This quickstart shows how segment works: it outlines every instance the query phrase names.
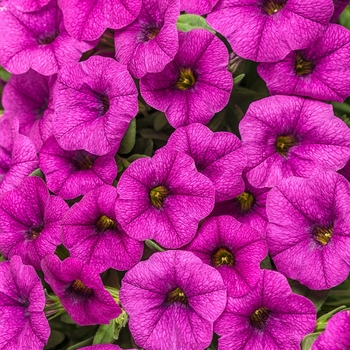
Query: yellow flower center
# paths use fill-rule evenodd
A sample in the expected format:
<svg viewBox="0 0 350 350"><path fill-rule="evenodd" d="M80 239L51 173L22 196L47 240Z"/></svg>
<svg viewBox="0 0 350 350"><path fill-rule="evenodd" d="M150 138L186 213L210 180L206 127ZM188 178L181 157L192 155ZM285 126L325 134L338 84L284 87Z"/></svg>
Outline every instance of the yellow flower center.
<svg viewBox="0 0 350 350"><path fill-rule="evenodd" d="M115 222L107 216L106 215L102 215L96 222L95 226L99 232L104 232L108 230L117 230L117 227Z"/></svg>
<svg viewBox="0 0 350 350"><path fill-rule="evenodd" d="M322 245L326 245L329 241L331 238L333 234L333 227L325 228L320 227L316 227L314 231L314 236L315 240L322 244Z"/></svg>
<svg viewBox="0 0 350 350"><path fill-rule="evenodd" d="M238 203L240 208L240 210L242 213L246 213L250 211L254 203L254 196L250 193L245 191L242 194L235 198Z"/></svg>
<svg viewBox="0 0 350 350"><path fill-rule="evenodd" d="M165 200L168 196L169 194L169 190L164 186L157 186L150 191L150 197L152 205L156 208L159 209L163 206Z"/></svg>
<svg viewBox="0 0 350 350"><path fill-rule="evenodd" d="M178 287L177 288L170 292L167 296L167 302L170 303L179 302L187 306L188 304L188 299L182 289Z"/></svg>
<svg viewBox="0 0 350 350"><path fill-rule="evenodd" d="M313 61L309 61L303 58L301 54L302 53L297 53L296 59L295 62L295 67L296 73L300 76L307 75L311 73L315 67L315 65Z"/></svg>
<svg viewBox="0 0 350 350"><path fill-rule="evenodd" d="M176 88L180 90L187 90L195 84L196 80L194 73L191 68L186 68L182 67L181 69L180 67L179 75L178 79L175 85Z"/></svg>
<svg viewBox="0 0 350 350"><path fill-rule="evenodd" d="M294 146L297 145L297 142L294 136L290 135L286 135L288 136L278 136L277 140L276 141L276 150L281 156L286 157L289 149Z"/></svg>
<svg viewBox="0 0 350 350"><path fill-rule="evenodd" d="M234 258L231 252L225 248L221 247L212 255L211 259L212 265L216 267L224 265L231 266L233 266L234 262Z"/></svg>
<svg viewBox="0 0 350 350"><path fill-rule="evenodd" d="M44 225L42 224L40 225L39 225L29 229L26 234L26 238L30 240L34 240L38 238L40 234L44 227Z"/></svg>
<svg viewBox="0 0 350 350"><path fill-rule="evenodd" d="M276 13L285 7L287 0L263 0L262 8L268 15L272 15Z"/></svg>
<svg viewBox="0 0 350 350"><path fill-rule="evenodd" d="M69 289L76 294L80 296L88 298L92 296L94 293L93 289L86 287L82 281L80 280L74 280L70 286L70 288Z"/></svg>
<svg viewBox="0 0 350 350"><path fill-rule="evenodd" d="M269 312L268 308L264 307L261 307L253 312L250 316L250 320L252 325L257 328L263 328L268 318Z"/></svg>

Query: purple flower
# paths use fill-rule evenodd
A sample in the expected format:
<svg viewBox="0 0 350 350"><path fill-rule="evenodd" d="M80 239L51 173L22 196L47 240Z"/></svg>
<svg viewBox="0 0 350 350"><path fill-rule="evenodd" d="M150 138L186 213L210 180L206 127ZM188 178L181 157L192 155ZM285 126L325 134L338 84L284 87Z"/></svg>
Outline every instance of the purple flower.
<svg viewBox="0 0 350 350"><path fill-rule="evenodd" d="M164 112L171 126L175 128L197 122L204 124L208 123L215 113L223 109L228 102L232 88L232 75L228 70L228 52L223 42L210 32L203 29L195 29L188 32L179 32L179 50L174 59L159 73L149 73L140 80L140 89L142 96L148 104L156 109Z"/></svg>
<svg viewBox="0 0 350 350"><path fill-rule="evenodd" d="M50 77L44 76L31 69L27 72L20 75L12 75L9 81L6 85L3 92L2 101L6 116L19 118L19 132L31 138L36 147L37 151L40 151L43 141L47 134L46 130L51 128L51 122L53 113L51 97L50 91L56 79L56 75Z"/></svg>
<svg viewBox="0 0 350 350"><path fill-rule="evenodd" d="M274 62L282 59L292 50L304 49L322 35L326 28L332 15L334 8L332 0L295 0L291 1L283 0L220 0L206 20L212 28L219 32L227 39L235 53L241 57L259 62Z"/></svg>
<svg viewBox="0 0 350 350"><path fill-rule="evenodd" d="M58 0L59 5L63 12L64 22L68 32L70 35L79 40L86 40L91 41L99 38L107 28L118 29L126 26L135 20L140 11L142 0L108 0L90 1L70 0Z"/></svg>
<svg viewBox="0 0 350 350"><path fill-rule="evenodd" d="M241 146L241 142L234 134L227 132L213 132L207 127L201 124L191 124L185 127L181 127L174 132L170 137L165 149L178 151L182 152L192 157L195 162L197 170L210 179L215 187L216 193L216 201L222 201L230 199L242 193L244 189L244 183L242 177L242 172L246 164L246 158Z"/></svg>
<svg viewBox="0 0 350 350"><path fill-rule="evenodd" d="M178 33L176 27L176 23L180 11L179 7L180 5L179 0L144 0L142 6L140 14L134 22L127 27L120 30L115 31L115 41L116 59L122 64L128 65L128 69L133 76L137 78L141 78L147 73L156 73L162 71L167 64L173 60L178 50Z"/></svg>
<svg viewBox="0 0 350 350"><path fill-rule="evenodd" d="M0 63L5 69L14 74L21 74L26 72L31 68L43 75L52 75L65 65L75 62L79 60L83 52L87 51L95 46L92 43L80 42L69 36L64 27L62 19L62 13L57 5L56 0L52 0L46 5L36 12L22 13L16 9L7 2L0 4L0 30L1 34L0 39Z"/></svg>
<svg viewBox="0 0 350 350"><path fill-rule="evenodd" d="M297 280L311 289L319 290L331 288L338 285L348 277L350 270L350 253L349 249L350 239L350 189L349 182L339 174L332 172L320 172L315 176L308 179L293 177L283 180L274 188L270 192L267 199L267 211L269 222L267 229L267 242L270 254L278 270L287 277Z"/></svg>
<svg viewBox="0 0 350 350"><path fill-rule="evenodd" d="M189 13L195 14L202 15L210 13L214 6L217 4L218 0L181 0L180 3L181 3L180 10Z"/></svg>
<svg viewBox="0 0 350 350"><path fill-rule="evenodd" d="M232 217L228 216L222 216L206 219L202 224L195 237L184 249L192 252L205 263L214 267L219 271L227 288L228 295L234 297L238 297L247 293L256 286L260 277L260 263L267 255L267 247L265 241L259 233L250 227L242 224Z"/></svg>
<svg viewBox="0 0 350 350"><path fill-rule="evenodd" d="M190 242L196 233L199 221L209 215L214 205L215 190L210 180L198 172L192 159L187 155L180 152L163 150L152 157L139 159L132 163L122 175L117 185L118 197L116 203L116 218L121 226L130 237L138 240L155 239L158 243L167 248L178 248Z"/></svg>
<svg viewBox="0 0 350 350"><path fill-rule="evenodd" d="M124 276L120 293L120 300L129 317L129 324L130 330L138 346L151 350L186 349L203 349L209 346L212 338L213 323L219 316L225 307L226 301L226 289L218 272L213 268L203 263L190 252L180 251L168 251L161 253L155 253L148 260L139 263Z"/></svg>
<svg viewBox="0 0 350 350"><path fill-rule="evenodd" d="M19 128L19 123L17 118L8 118L4 116L0 120L0 196L6 192L19 186L23 179L35 170L38 166L38 160L34 144L31 141L28 137L19 134L18 130Z"/></svg>
<svg viewBox="0 0 350 350"><path fill-rule="evenodd" d="M42 284L33 267L28 265L23 265L20 256L13 256L10 262L6 261L0 263L0 306L1 310L0 317L0 330L1 334L0 341L0 348L5 350L18 349L43 349L48 340L50 333L50 327L44 314L45 298L44 290Z"/></svg>
<svg viewBox="0 0 350 350"><path fill-rule="evenodd" d="M261 63L258 67L258 71L261 77L266 81L268 89L272 95L277 94L308 96L316 99L343 102L350 94L350 67L348 58L350 54L350 31L342 26L334 24L330 24L323 35L318 40L308 47L303 50L293 51L286 56L283 60L276 63Z"/></svg>
<svg viewBox="0 0 350 350"><path fill-rule="evenodd" d="M10 0L11 5L15 7L18 10L24 12L31 12L40 10L43 6L47 5L50 1L51 0Z"/></svg>
<svg viewBox="0 0 350 350"><path fill-rule="evenodd" d="M333 15L331 19L331 23L332 22L336 23L340 15L349 3L349 0L333 0L334 4L334 11Z"/></svg>
<svg viewBox="0 0 350 350"><path fill-rule="evenodd" d="M350 329L350 311L348 310L336 313L328 322L325 330L317 339L312 346L312 350L330 350L328 349L337 350L345 350L350 348L349 327Z"/></svg>
<svg viewBox="0 0 350 350"><path fill-rule="evenodd" d="M59 72L54 95L54 102L55 116L53 120L53 127L54 135L62 148L68 150L77 150L82 149L97 155L104 155L110 152L116 152L130 122L138 112L137 90L132 78L125 67L112 59L99 56L92 56L88 60L64 68Z"/></svg>
<svg viewBox="0 0 350 350"><path fill-rule="evenodd" d="M69 250L70 256L92 265L99 272L103 272L109 268L113 268L117 270L128 270L140 261L143 251L143 243L136 241L128 236L120 227L115 217L115 203L117 195L116 189L111 186L104 185L86 194L81 201L73 205L65 216L62 225L62 238L64 246Z"/></svg>
<svg viewBox="0 0 350 350"><path fill-rule="evenodd" d="M64 308L70 315L73 321L82 326L97 324L108 324L110 320L118 317L121 313L121 309L110 294L104 287L101 279L94 267L74 258L68 258L61 262L56 255L51 255L42 260L42 264L45 280L51 287L60 300Z"/></svg>
<svg viewBox="0 0 350 350"><path fill-rule="evenodd" d="M42 258L55 252L57 246L61 243L60 234L60 226L61 220L68 209L68 205L59 197L49 195L48 189L42 179L38 177L31 177L25 179L17 189L5 193L0 199L0 250L4 256L10 258L15 255L20 255L24 263L33 265L35 269L40 270L40 263Z"/></svg>
<svg viewBox="0 0 350 350"><path fill-rule="evenodd" d="M258 231L264 238L268 221L266 211L266 200L270 188L255 188L254 186L250 185L245 176L243 176L245 183L245 188L238 196L228 201L216 203L211 216L230 215L242 223L248 225Z"/></svg>
<svg viewBox="0 0 350 350"><path fill-rule="evenodd" d="M350 180L350 158L349 160L343 168L338 171L341 175L343 175L349 182Z"/></svg>
<svg viewBox="0 0 350 350"><path fill-rule="evenodd" d="M274 187L281 179L291 176L309 177L321 171L331 170L335 171L343 167L350 157L350 130L344 122L333 115L332 106L321 102L290 96L273 96L252 103L239 126L244 150L248 158L246 175L249 182L256 187Z"/></svg>
<svg viewBox="0 0 350 350"><path fill-rule="evenodd" d="M54 137L50 137L44 144L39 155L40 163L40 168L45 175L48 188L53 192L65 199L72 199L84 194L93 189L105 184L111 185L117 175L117 166L114 158L114 154L109 154L99 157L83 150L67 151L61 148Z"/></svg>
<svg viewBox="0 0 350 350"><path fill-rule="evenodd" d="M261 275L257 286L246 295L240 298L236 298L228 297L228 301L224 312L214 324L214 331L220 335L218 350L259 350L263 349L276 350L286 349L295 350L300 349L300 343L304 336L313 331L316 325L316 310L311 301L304 297L293 293L285 277L281 274L275 271L267 270L261 270Z"/></svg>

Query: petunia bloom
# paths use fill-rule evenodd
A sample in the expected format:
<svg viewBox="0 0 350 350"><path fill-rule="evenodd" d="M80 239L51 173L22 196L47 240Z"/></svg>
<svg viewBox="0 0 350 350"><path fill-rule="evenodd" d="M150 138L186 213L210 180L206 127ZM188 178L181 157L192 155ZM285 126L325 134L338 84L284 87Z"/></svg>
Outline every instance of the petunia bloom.
<svg viewBox="0 0 350 350"><path fill-rule="evenodd" d="M224 201L235 197L242 193L244 188L244 183L242 177L242 172L246 164L246 158L241 146L241 142L234 134L227 132L213 132L207 127L201 124L194 123L187 126L178 128L170 137L165 148L171 150L180 151L192 157L199 172L208 177L212 182L216 191L216 201Z"/></svg>
<svg viewBox="0 0 350 350"><path fill-rule="evenodd" d="M68 209L68 205L60 197L50 196L49 192L43 180L38 177L30 177L25 179L18 188L5 193L0 199L0 250L4 256L10 258L15 255L20 255L24 263L33 265L35 269L40 270L40 263L43 257L54 253L57 247L61 243L60 230L60 224L63 217Z"/></svg>
<svg viewBox="0 0 350 350"><path fill-rule="evenodd" d="M50 333L50 327L44 313L45 299L45 294L42 284L33 267L28 265L24 265L19 256L13 256L10 261L0 262L0 306L1 310L0 317L0 330L1 334L0 341L0 348L5 350L20 349L43 349L48 340Z"/></svg>
<svg viewBox="0 0 350 350"><path fill-rule="evenodd" d="M153 254L147 261L143 261L127 272L122 281L122 286L120 290L120 300L129 317L129 328L138 346L151 350L186 349L203 349L209 346L212 340L213 324L225 308L226 300L226 289L219 273L213 268L205 264L190 252L180 251L167 251Z"/></svg>
<svg viewBox="0 0 350 350"><path fill-rule="evenodd" d="M0 120L0 196L6 192L19 186L24 178L38 168L38 159L34 145L30 139L23 135L19 134L19 122L17 118L10 118L3 116Z"/></svg>
<svg viewBox="0 0 350 350"><path fill-rule="evenodd" d="M160 111L164 112L171 126L175 128L193 123L207 124L214 115L225 107L229 100L233 84L232 75L228 70L228 61L229 57L227 49L222 41L209 31L202 29L195 29L188 32L179 32L179 50L174 59L160 73L147 73L140 81L140 87L141 95L149 105Z"/></svg>
<svg viewBox="0 0 350 350"><path fill-rule="evenodd" d="M176 26L177 19L180 11L179 7L180 5L179 0L144 0L142 3L141 11L136 20L127 27L115 31L115 49L117 61L128 66L128 69L135 78L141 78L147 73L156 73L161 71L169 62L173 60L178 50L178 34Z"/></svg>
<svg viewBox="0 0 350 350"><path fill-rule="evenodd" d="M79 202L74 204L69 210L62 221L62 240L65 247L69 250L70 256L92 265L99 272L103 272L109 268L113 268L117 270L128 270L140 261L143 253L143 243L135 240L131 238L122 230L115 217L115 204L117 193L115 186L102 185L96 189L87 193Z"/></svg>
<svg viewBox="0 0 350 350"><path fill-rule="evenodd" d="M82 326L98 324L108 324L110 320L118 317L121 313L121 309L110 294L104 287L101 279L97 271L94 267L74 258L68 258L61 262L56 255L50 255L43 259L42 264L42 268L46 282L50 285L52 289L61 301L62 305L69 314L74 322Z"/></svg>
<svg viewBox="0 0 350 350"><path fill-rule="evenodd" d="M292 96L273 96L252 103L239 125L240 133L242 137L243 148L247 156L247 169L245 173L249 182L256 187L273 187L282 179L291 176L309 177L321 171L331 170L335 171L343 167L350 158L350 129L341 119L334 116L332 106L325 103Z"/></svg>
<svg viewBox="0 0 350 350"><path fill-rule="evenodd" d="M193 14L202 15L210 13L214 6L217 4L218 0L182 0L180 1L181 5L180 10L189 13Z"/></svg>
<svg viewBox="0 0 350 350"><path fill-rule="evenodd" d="M199 221L209 215L214 206L215 196L215 190L210 180L198 172L191 157L180 152L163 150L149 159L147 158L138 159L129 166L122 175L117 186L118 197L116 203L116 218L125 232L131 237L138 240L154 239L161 245L167 248L178 248L190 242L196 232Z"/></svg>
<svg viewBox="0 0 350 350"><path fill-rule="evenodd" d="M275 63L261 63L258 67L258 73L266 82L271 95L278 94L307 96L316 99L343 102L350 94L350 66L348 58L350 54L350 31L342 26L334 24L330 24L323 35L319 39L303 50L293 51L286 56L283 60Z"/></svg>
<svg viewBox="0 0 350 350"><path fill-rule="evenodd" d="M227 39L235 53L243 58L259 62L275 62L284 58L290 51L303 49L311 45L325 31L334 10L333 0L296 0L292 1L282 0L220 0L208 16L207 21L212 28L220 33Z"/></svg>
<svg viewBox="0 0 350 350"><path fill-rule="evenodd" d="M88 60L64 68L59 72L55 89L53 93L55 114L53 121L53 129L54 135L61 147L66 150L84 150L95 155L104 155L110 152L116 153L122 138L127 129L130 122L136 115L138 110L137 91L135 84L125 66L121 65L113 59L99 56L92 56Z"/></svg>
<svg viewBox="0 0 350 350"><path fill-rule="evenodd" d="M232 217L228 216L222 216L205 219L195 237L184 249L192 252L197 256L205 263L214 267L219 271L227 288L228 295L234 297L239 297L247 293L256 286L260 277L260 264L267 254L267 247L265 241L259 233L249 226L242 224Z"/></svg>
<svg viewBox="0 0 350 350"><path fill-rule="evenodd" d="M31 68L43 75L51 75L56 73L61 68L66 65L74 62L78 62L83 52L90 50L94 47L94 43L88 43L79 41L69 36L64 27L63 22L62 13L57 4L57 0L52 0L38 11L25 13L19 11L8 2L0 3L0 63L5 69L14 74L21 74L26 72Z"/></svg>
<svg viewBox="0 0 350 350"><path fill-rule="evenodd" d="M316 339L312 346L312 350L330 350L328 349L337 350L345 350L350 348L349 327L350 329L350 310L338 312L328 320L325 331Z"/></svg>
<svg viewBox="0 0 350 350"><path fill-rule="evenodd" d="M43 6L47 5L50 1L51 0L10 0L11 5L13 6L20 11L25 12L31 12L40 10Z"/></svg>
<svg viewBox="0 0 350 350"><path fill-rule="evenodd" d="M126 1L120 0L108 0L90 1L70 0L58 0L59 6L63 12L64 22L68 32L71 36L79 40L84 40L91 41L99 38L107 28L118 29L126 26L135 20L140 11L142 0L130 0Z"/></svg>
<svg viewBox="0 0 350 350"><path fill-rule="evenodd" d="M283 180L274 188L270 192L267 199L267 211L269 222L267 229L267 242L270 254L278 270L287 277L297 280L311 289L318 290L329 289L340 284L348 277L350 270L350 252L348 248L350 243L350 186L348 181L342 176L334 172L320 172L316 175L308 179L293 177Z"/></svg>
<svg viewBox="0 0 350 350"><path fill-rule="evenodd" d="M300 343L305 335L312 332L316 325L316 310L312 302L308 299L304 297L293 293L286 278L278 272L269 270L261 270L260 278L257 286L246 295L240 298L236 298L228 297L226 308L224 312L214 324L214 332L220 335L218 350L259 350L263 349L276 350L286 349L295 350L300 349Z"/></svg>
<svg viewBox="0 0 350 350"><path fill-rule="evenodd" d="M67 151L61 148L53 136L44 143L39 156L40 164L40 168L45 175L48 188L54 193L60 196L64 199L72 199L84 194L93 189L105 184L111 185L117 175L117 165L113 154L109 154L99 157L83 150Z"/></svg>
<svg viewBox="0 0 350 350"><path fill-rule="evenodd" d="M118 345L108 344L96 344L94 345L81 348L79 349L82 350L122 350ZM129 349L132 350L137 350L135 349Z"/></svg>

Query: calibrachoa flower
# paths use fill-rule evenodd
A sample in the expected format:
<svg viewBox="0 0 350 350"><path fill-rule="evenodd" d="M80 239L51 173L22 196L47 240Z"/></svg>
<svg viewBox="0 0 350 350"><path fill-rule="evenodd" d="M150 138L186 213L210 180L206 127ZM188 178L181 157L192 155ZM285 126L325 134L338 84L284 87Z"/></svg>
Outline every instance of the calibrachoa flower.
<svg viewBox="0 0 350 350"><path fill-rule="evenodd" d="M278 94L308 96L316 99L343 102L350 94L350 66L348 62L348 58L350 54L350 31L342 26L334 24L330 24L323 35L315 42L303 50L293 51L286 56L282 61L275 63L261 63L258 67L258 73L266 82L271 95Z"/></svg>
<svg viewBox="0 0 350 350"><path fill-rule="evenodd" d="M43 6L47 5L50 1L51 0L10 0L11 5L13 6L20 11L25 12L29 12L36 11L40 10Z"/></svg>
<svg viewBox="0 0 350 350"><path fill-rule="evenodd" d="M350 270L350 252L348 248L350 243L350 189L349 182L339 174L332 172L320 172L315 176L308 179L293 177L283 180L274 188L270 192L267 199L267 211L269 222L267 229L267 242L270 254L278 270L287 277L297 280L311 289L319 290L328 289L338 285L348 277Z"/></svg>
<svg viewBox="0 0 350 350"><path fill-rule="evenodd" d="M97 155L104 155L110 152L116 152L130 122L138 112L137 90L132 78L125 67L109 57L93 56L87 60L64 68L59 72L54 93L54 102L55 116L53 120L53 127L54 135L61 147L67 150L77 150L82 149Z"/></svg>
<svg viewBox="0 0 350 350"><path fill-rule="evenodd" d="M26 72L31 68L44 75L52 75L65 65L75 62L79 60L83 52L87 51L94 47L93 43L80 42L69 36L65 29L63 24L62 13L57 4L57 0L52 0L38 11L25 13L21 12L16 9L8 2L0 3L0 63L5 69L14 74L21 74Z"/></svg>
<svg viewBox="0 0 350 350"><path fill-rule="evenodd" d="M107 28L116 29L124 27L134 21L140 11L142 0L130 0L126 1L120 0L106 0L90 1L70 0L58 0L60 8L63 10L64 22L68 32L72 36L80 40L94 40L99 38Z"/></svg>
<svg viewBox="0 0 350 350"><path fill-rule="evenodd" d="M210 180L198 172L191 157L180 152L164 150L151 157L139 159L132 163L124 172L117 185L118 197L116 203L116 219L128 235L137 240L155 239L158 243L167 248L178 248L190 242L196 233L199 221L209 215L214 206L215 196L215 190Z"/></svg>
<svg viewBox="0 0 350 350"><path fill-rule="evenodd" d="M34 144L33 144L29 138L23 135L19 134L18 130L19 128L19 123L17 118L14 117L10 119L4 116L0 120L0 195L19 186L23 179L35 170L38 166L38 160Z"/></svg>
<svg viewBox="0 0 350 350"><path fill-rule="evenodd" d="M336 313L328 322L325 330L317 339L312 346L312 350L330 350L328 349L337 350L345 350L350 348L349 327L350 329L350 311L348 310Z"/></svg>
<svg viewBox="0 0 350 350"><path fill-rule="evenodd" d="M128 270L141 260L143 249L143 243L136 241L123 232L115 217L115 203L117 195L116 187L103 185L85 195L81 201L73 205L65 216L62 222L62 238L64 246L69 250L71 256L92 265L99 272L103 272L109 268L113 268L117 270Z"/></svg>
<svg viewBox="0 0 350 350"><path fill-rule="evenodd" d="M180 6L181 11L184 11L188 13L202 15L210 13L211 11L218 1L219 0L182 0L180 1L181 5L181 8Z"/></svg>
<svg viewBox="0 0 350 350"><path fill-rule="evenodd" d="M257 283L260 277L260 263L267 255L267 247L265 241L260 234L250 227L242 224L232 217L228 216L221 216L207 219L203 222L194 239L184 249L192 252L197 256L205 263L214 267L219 271L227 288L228 295L234 297L239 297L249 292Z"/></svg>
<svg viewBox="0 0 350 350"><path fill-rule="evenodd" d="M79 349L82 350L122 350L118 345L108 344L98 344L94 345L81 348ZM136 349L129 349L132 350L138 350Z"/></svg>
<svg viewBox="0 0 350 350"><path fill-rule="evenodd" d="M350 159L343 168L338 171L341 175L343 175L349 182L350 180Z"/></svg>
<svg viewBox="0 0 350 350"><path fill-rule="evenodd" d="M68 205L60 197L50 196L47 187L41 178L37 177L29 177L24 180L18 188L4 194L0 199L0 250L3 255L9 258L15 255L20 255L24 263L33 265L35 269L40 270L40 261L44 257L55 252L57 246L61 243L60 232L60 226L61 220L68 209Z"/></svg>
<svg viewBox="0 0 350 350"><path fill-rule="evenodd" d="M273 96L252 103L239 126L240 133L242 137L243 148L248 158L246 175L249 182L256 187L273 187L283 178L291 176L309 177L321 171L330 170L335 171L343 167L350 157L350 129L341 119L334 116L332 106L321 102L290 96Z"/></svg>
<svg viewBox="0 0 350 350"><path fill-rule="evenodd" d="M45 175L48 188L53 192L65 199L72 199L84 194L93 189L105 184L111 185L117 175L117 165L113 154L109 154L99 157L83 150L67 151L61 148L54 137L50 137L44 144L39 154L40 164L40 168Z"/></svg>
<svg viewBox="0 0 350 350"><path fill-rule="evenodd" d="M242 172L246 164L246 160L245 155L242 149L240 140L233 134L228 132L213 132L207 127L201 124L191 124L187 126L178 128L170 137L166 146L166 149L178 151L185 153L192 157L199 172L208 177L212 182L216 191L216 201L222 201L230 199L242 193L244 189L244 183L242 177Z"/></svg>
<svg viewBox="0 0 350 350"><path fill-rule="evenodd" d="M1 334L0 341L0 348L5 350L26 349L43 349L48 340L50 333L50 327L44 314L45 298L44 290L42 284L33 267L28 265L24 265L19 256L13 256L10 262L6 261L0 263L0 306L1 310L0 317L0 330Z"/></svg>
<svg viewBox="0 0 350 350"><path fill-rule="evenodd" d="M78 259L68 258L61 262L56 255L50 255L42 260L42 268L46 282L50 285L52 289L61 301L62 305L69 314L74 322L82 326L97 324L108 324L110 320L118 317L121 313L121 309L110 294L104 287L97 270L91 265L87 265Z"/></svg>
<svg viewBox="0 0 350 350"><path fill-rule="evenodd" d="M169 62L173 60L178 50L178 34L176 26L177 19L180 11L179 7L180 5L179 0L144 0L142 4L141 12L133 23L125 28L115 31L115 44L116 58L118 62L128 65L128 69L133 76L137 78L142 78L148 72L153 73L160 72Z"/></svg>
<svg viewBox="0 0 350 350"><path fill-rule="evenodd" d="M174 59L159 73L149 73L140 80L140 89L142 96L148 104L156 109L164 112L171 126L175 128L197 122L204 124L208 123L215 113L223 109L228 102L232 88L232 75L228 70L228 61L229 57L227 49L222 41L209 31L202 29L195 29L188 32L179 32L179 50Z"/></svg>
<svg viewBox="0 0 350 350"><path fill-rule="evenodd" d="M216 203L213 211L210 215L212 216L229 215L237 219L238 221L248 225L258 231L264 238L268 221L266 211L266 200L270 188L256 188L249 183L245 176L243 176L245 187L243 191L237 196L231 200L218 203Z"/></svg>
<svg viewBox="0 0 350 350"><path fill-rule="evenodd" d="M150 350L187 349L203 349L209 346L212 339L213 323L224 310L226 302L226 289L219 273L213 268L205 264L190 252L180 251L167 251L160 253L155 253L146 261L141 262L127 272L122 281L122 286L120 292L120 300L123 307L129 316L129 327L137 345Z"/></svg>
<svg viewBox="0 0 350 350"><path fill-rule="evenodd" d="M304 49L324 33L334 9L333 0L296 0L292 1L282 0L220 0L206 19L209 25L226 37L234 52L241 57L259 62L274 62L282 59L292 50Z"/></svg>
<svg viewBox="0 0 350 350"><path fill-rule="evenodd" d="M228 301L224 312L214 324L214 331L220 336L218 350L259 350L263 349L276 350L286 349L295 350L300 349L300 343L304 336L313 331L316 325L316 309L310 300L302 296L293 293L286 278L278 272L269 270L261 270L260 279L256 287L246 295L240 298L236 298L228 297Z"/></svg>
<svg viewBox="0 0 350 350"><path fill-rule="evenodd" d="M53 85L56 80L56 75L50 77L44 76L31 69L27 72L19 75L12 75L9 81L5 86L2 97L2 102L6 115L10 117L17 117L19 121L19 132L31 138L36 147L39 152L44 139L49 132L50 134L51 124L53 110L51 105L52 101L50 92Z"/></svg>

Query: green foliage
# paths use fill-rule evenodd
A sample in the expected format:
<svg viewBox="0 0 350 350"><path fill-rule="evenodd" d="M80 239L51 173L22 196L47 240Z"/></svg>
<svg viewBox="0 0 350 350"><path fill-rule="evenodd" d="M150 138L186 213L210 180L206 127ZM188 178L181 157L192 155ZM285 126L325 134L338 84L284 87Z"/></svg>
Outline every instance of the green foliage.
<svg viewBox="0 0 350 350"><path fill-rule="evenodd" d="M347 6L340 16L339 19L339 24L340 24L348 29L350 29L350 6Z"/></svg>
<svg viewBox="0 0 350 350"><path fill-rule="evenodd" d="M134 118L130 123L126 132L121 142L118 152L120 154L126 154L130 152L133 148L135 144L136 136L136 119Z"/></svg>
<svg viewBox="0 0 350 350"><path fill-rule="evenodd" d="M211 28L203 17L197 15L191 14L183 14L178 17L177 25L177 29L181 31L186 32L190 31L190 30L199 28L208 30L213 33L215 34L215 31Z"/></svg>

